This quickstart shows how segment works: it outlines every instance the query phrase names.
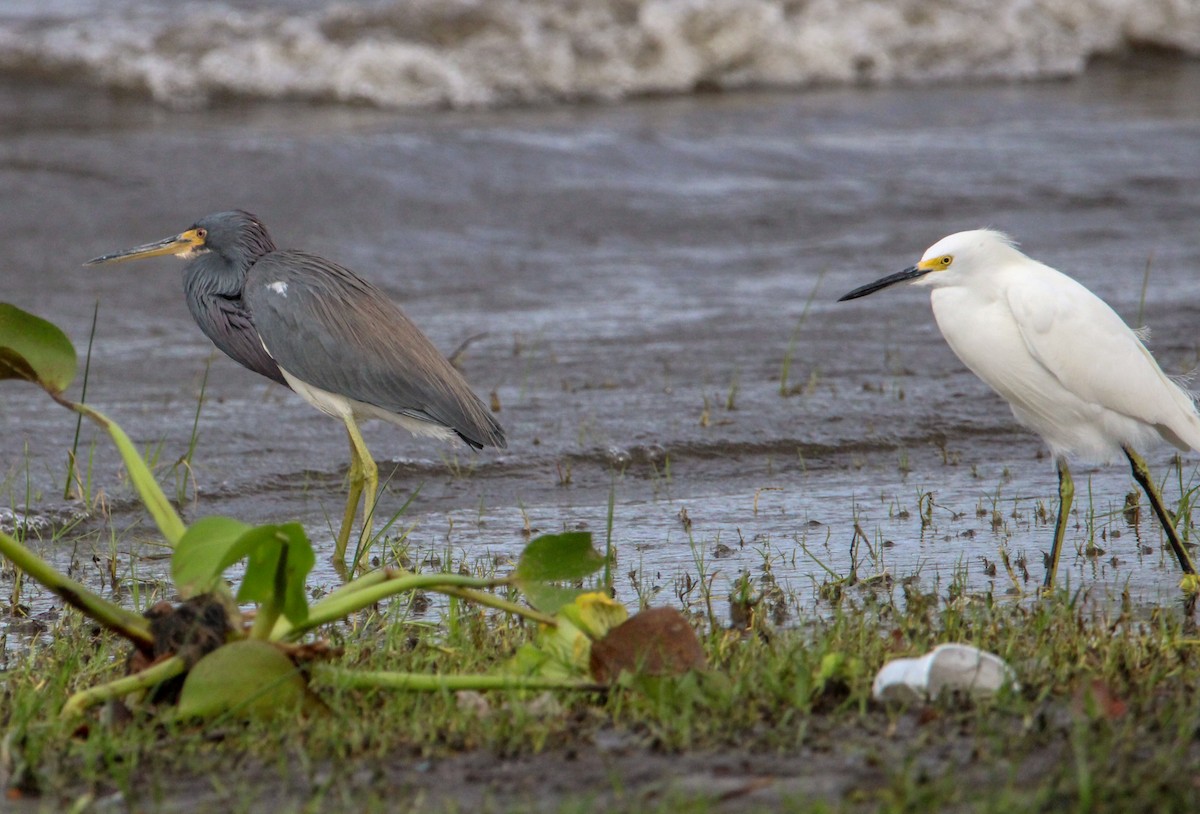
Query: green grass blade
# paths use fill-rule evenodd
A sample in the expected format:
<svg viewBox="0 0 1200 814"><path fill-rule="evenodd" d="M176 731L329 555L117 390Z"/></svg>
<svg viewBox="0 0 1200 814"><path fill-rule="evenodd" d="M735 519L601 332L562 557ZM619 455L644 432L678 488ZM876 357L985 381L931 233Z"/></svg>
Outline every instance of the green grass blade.
<svg viewBox="0 0 1200 814"><path fill-rule="evenodd" d="M62 708L60 715L64 718L77 716L90 707L106 701L126 696L138 691L149 689L186 671L188 666L181 656L172 656L140 672L94 687L76 693L69 698Z"/></svg>
<svg viewBox="0 0 1200 814"><path fill-rule="evenodd" d="M63 500L70 499L72 483L79 477L76 469L78 448L83 418L82 414L76 414L76 425L71 450L69 454L68 471L64 491ZM90 366L93 347L98 318L99 300L94 303L93 315L88 342L81 386L80 403L86 403L87 394L90 372ZM83 500L88 498L84 495L79 495Z"/></svg>

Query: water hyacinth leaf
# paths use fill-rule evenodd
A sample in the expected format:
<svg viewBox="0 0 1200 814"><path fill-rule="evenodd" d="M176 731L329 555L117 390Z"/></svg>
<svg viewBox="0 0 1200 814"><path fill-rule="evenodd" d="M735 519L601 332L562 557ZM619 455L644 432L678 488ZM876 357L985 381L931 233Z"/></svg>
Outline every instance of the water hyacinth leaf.
<svg viewBox="0 0 1200 814"><path fill-rule="evenodd" d="M171 564L172 578L181 596L185 598L212 591L221 583L223 573L229 563L228 557L238 542L252 527L245 523L233 519L221 517L206 517L195 521L186 531L176 547Z"/></svg>
<svg viewBox="0 0 1200 814"><path fill-rule="evenodd" d="M516 674L549 678L580 678L588 675L592 642L624 621L628 614L627 609L604 592L581 592L572 602L561 607L556 616L556 626L542 626L535 642L527 643L520 648L508 666Z"/></svg>
<svg viewBox="0 0 1200 814"><path fill-rule="evenodd" d="M604 637L615 627L625 622L628 618L628 612L624 605L611 598L607 593L596 591L582 593L570 604L561 608L558 614L559 621L565 618L592 640L598 640Z"/></svg>
<svg viewBox="0 0 1200 814"><path fill-rule="evenodd" d="M74 379L77 361L74 347L63 331L53 324L7 303L0 303L0 379L20 379L38 384L53 394L61 394Z"/></svg>
<svg viewBox="0 0 1200 814"><path fill-rule="evenodd" d="M565 581L580 579L596 572L604 565L604 557L592 547L592 540L590 532L568 532L559 534L539 536L530 542L524 550L512 577L519 583Z"/></svg>
<svg viewBox="0 0 1200 814"><path fill-rule="evenodd" d="M226 565L248 556L245 574L237 598L240 602L254 602L276 608L293 624L300 624L307 618L308 610L305 581L315 564L315 554L302 526L297 523L255 527L242 536L227 556L234 557Z"/></svg>
<svg viewBox="0 0 1200 814"><path fill-rule="evenodd" d="M641 612L614 628L602 639L591 644L589 667L593 678L602 683L613 683L624 673L640 676L666 677L680 675L691 670L703 670L706 666L706 656L693 628L681 613L671 608L653 608Z"/></svg>
<svg viewBox="0 0 1200 814"><path fill-rule="evenodd" d="M551 657L542 649L531 642L526 642L520 647L507 664L506 672L519 676L526 677L566 678L577 674L567 668L552 661Z"/></svg>
<svg viewBox="0 0 1200 814"><path fill-rule="evenodd" d="M563 607L571 604L581 595L587 592L587 589L568 588L551 584L539 582L530 582L519 585L527 601L535 609L544 613L553 615L558 613Z"/></svg>
<svg viewBox="0 0 1200 814"><path fill-rule="evenodd" d="M240 640L225 645L202 658L189 672L180 694L178 713L183 718L208 717L226 712L233 712L246 717L268 717L278 714L289 714L300 710L311 701L307 683L290 658L275 646L263 641Z"/></svg>
<svg viewBox="0 0 1200 814"><path fill-rule="evenodd" d="M509 661L508 670L519 675L558 679L576 678L586 676L591 642L584 633L567 620L560 618L556 626L542 626L535 642L526 642Z"/></svg>

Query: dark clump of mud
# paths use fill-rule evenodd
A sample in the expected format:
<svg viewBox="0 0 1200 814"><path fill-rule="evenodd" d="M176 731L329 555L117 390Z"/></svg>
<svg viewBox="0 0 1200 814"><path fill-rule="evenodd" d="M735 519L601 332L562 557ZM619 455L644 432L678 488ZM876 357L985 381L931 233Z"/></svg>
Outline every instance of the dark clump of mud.
<svg viewBox="0 0 1200 814"><path fill-rule="evenodd" d="M154 641L151 654L136 649L130 656L128 668L131 674L142 671L158 660L179 655L190 667L225 643L230 628L228 603L213 595L203 594L188 599L174 606L167 602L159 602L146 611ZM150 699L153 703L168 704L176 703L186 677L186 673L161 683L154 690Z"/></svg>

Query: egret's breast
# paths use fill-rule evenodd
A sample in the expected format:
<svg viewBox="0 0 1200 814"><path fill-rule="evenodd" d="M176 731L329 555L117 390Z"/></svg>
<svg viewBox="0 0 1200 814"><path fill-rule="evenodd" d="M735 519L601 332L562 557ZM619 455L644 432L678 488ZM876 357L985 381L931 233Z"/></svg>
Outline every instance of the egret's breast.
<svg viewBox="0 0 1200 814"><path fill-rule="evenodd" d="M948 288L932 291L934 314L941 331L952 349L968 368L1006 400L1020 423L1041 435L1055 455L1076 454L1091 460L1108 460L1119 447L1113 440L1137 432L1136 424L1069 390L1030 350L1006 299L989 299L970 292ZM1114 430L1114 421L1121 425Z"/></svg>
<svg viewBox="0 0 1200 814"><path fill-rule="evenodd" d="M1035 380L1047 374L1032 357L1026 347L1006 301L985 296L960 288L943 288L933 290L931 297L936 322L947 343L963 363L981 379L1011 401L1020 389L1017 385L1021 380Z"/></svg>

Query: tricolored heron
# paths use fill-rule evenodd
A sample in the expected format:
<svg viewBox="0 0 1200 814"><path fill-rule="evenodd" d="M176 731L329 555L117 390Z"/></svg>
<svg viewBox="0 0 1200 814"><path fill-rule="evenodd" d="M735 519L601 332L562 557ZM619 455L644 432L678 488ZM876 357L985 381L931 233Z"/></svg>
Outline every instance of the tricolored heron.
<svg viewBox="0 0 1200 814"><path fill-rule="evenodd" d="M1044 589L1053 587L1074 488L1067 461L1071 455L1104 462L1123 452L1137 481L1145 491L1183 572L1191 576L1197 573L1137 447L1164 440L1183 450L1200 450L1200 416L1190 395L1167 377L1141 341L1110 306L1077 281L1021 253L1007 236L987 229L954 233L931 246L916 265L853 290L838 301L854 299L904 281L931 288L932 309L941 334L963 363L1008 402L1017 421L1041 435L1055 459L1059 478L1059 508Z"/></svg>
<svg viewBox="0 0 1200 814"><path fill-rule="evenodd" d="M277 249L262 221L248 212L237 210L208 215L178 235L93 259L87 266L171 254L185 259L183 284L187 305L197 324L219 349L241 365L294 390L317 409L344 422L350 441L349 495L337 540L335 562L343 562L358 504L365 491L362 540L370 540L379 474L360 432L359 419L381 418L417 434L447 440L456 435L472 448L505 447L504 431L457 371L418 328L382 291L349 269L318 256L300 251Z"/></svg>

